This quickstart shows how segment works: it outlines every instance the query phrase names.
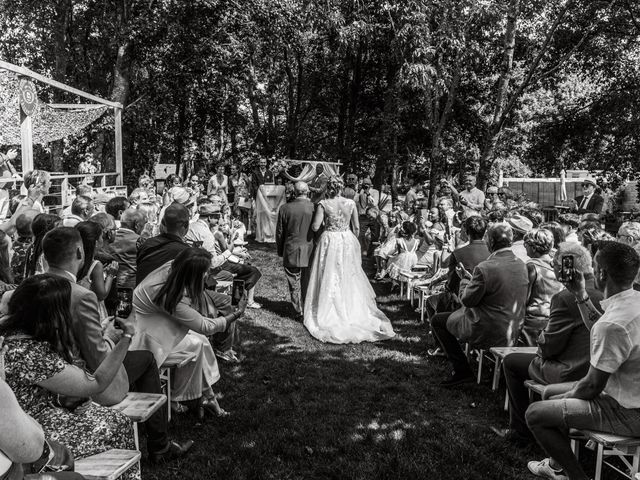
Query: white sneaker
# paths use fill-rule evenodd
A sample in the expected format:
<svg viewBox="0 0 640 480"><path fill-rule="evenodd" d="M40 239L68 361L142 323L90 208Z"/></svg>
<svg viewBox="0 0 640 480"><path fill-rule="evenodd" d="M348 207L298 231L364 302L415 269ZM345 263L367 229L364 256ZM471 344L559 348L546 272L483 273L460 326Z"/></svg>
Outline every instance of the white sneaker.
<svg viewBox="0 0 640 480"><path fill-rule="evenodd" d="M527 464L528 468L534 475L552 480L569 480L569 477L553 469L550 465L550 458L546 458L540 461L532 461Z"/></svg>
<svg viewBox="0 0 640 480"><path fill-rule="evenodd" d="M262 307L263 306L255 301L248 304L247 303L247 308L256 309L261 309Z"/></svg>

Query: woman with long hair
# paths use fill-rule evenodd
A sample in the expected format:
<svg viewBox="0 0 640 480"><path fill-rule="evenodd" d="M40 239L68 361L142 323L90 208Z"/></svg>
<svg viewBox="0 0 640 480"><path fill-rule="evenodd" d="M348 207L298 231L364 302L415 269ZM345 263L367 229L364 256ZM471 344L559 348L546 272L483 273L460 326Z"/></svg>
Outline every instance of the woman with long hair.
<svg viewBox="0 0 640 480"><path fill-rule="evenodd" d="M60 221L59 217L55 215L42 213L37 215L32 222L32 230L34 239L32 244L27 251L26 258L25 278L29 277L36 274L44 273L46 269L45 261L42 250L42 241L45 235L51 230L57 226Z"/></svg>
<svg viewBox="0 0 640 480"><path fill-rule="evenodd" d="M331 177L327 183L327 198L318 203L312 227L317 232L324 223L324 231L317 243L304 306L304 325L315 338L324 342L337 343L358 343L364 341L375 341L388 339L395 335L388 319L377 307L375 294L361 266L361 251L358 239L359 229L358 213L354 201L340 196L343 185L340 177Z"/></svg>
<svg viewBox="0 0 640 480"><path fill-rule="evenodd" d="M211 387L220 377L215 355L207 336L225 331L229 325L242 315L246 306L246 298L242 299L235 312L224 316L218 316L212 300L205 290L205 281L210 271L212 255L202 248L190 248L183 251L173 260L160 267L147 276L135 289L133 301L140 333L133 343L132 350L150 350L154 355L158 365L162 365L171 353L191 352L196 355L195 361L176 369L175 379L172 383L172 397L175 401L173 408L179 412L185 409L179 403L197 400L197 413L200 418L207 411L219 416L226 414L220 407Z"/></svg>
<svg viewBox="0 0 640 480"><path fill-rule="evenodd" d="M216 195L220 197L223 205L228 204L228 198L227 196L229 187L228 186L228 178L225 174L225 167L224 163L218 163L216 170L216 174L211 177L208 183L207 192L207 196Z"/></svg>
<svg viewBox="0 0 640 480"><path fill-rule="evenodd" d="M118 263L114 260L105 269L100 261L95 259L96 252L100 250L104 244L102 227L99 223L85 221L77 223L74 228L78 230L82 239L85 260L83 265L77 274L78 282L81 285L95 293L99 302L103 302L108 295L111 289L118 270ZM106 308L104 312L106 317Z"/></svg>
<svg viewBox="0 0 640 480"><path fill-rule="evenodd" d="M83 362L75 355L78 350L73 332L69 307L71 299L71 287L68 281L53 275L43 274L29 277L22 282L13 293L8 304L8 316L0 327L0 335L4 336L7 348L5 367L6 381L16 394L20 406L41 425L47 438L52 438L66 445L77 459L103 452L110 449L135 449L132 425L128 417L112 409L92 403L90 398L108 389L119 370L135 333L134 318L121 319L124 336L108 354L92 375L85 371Z"/></svg>

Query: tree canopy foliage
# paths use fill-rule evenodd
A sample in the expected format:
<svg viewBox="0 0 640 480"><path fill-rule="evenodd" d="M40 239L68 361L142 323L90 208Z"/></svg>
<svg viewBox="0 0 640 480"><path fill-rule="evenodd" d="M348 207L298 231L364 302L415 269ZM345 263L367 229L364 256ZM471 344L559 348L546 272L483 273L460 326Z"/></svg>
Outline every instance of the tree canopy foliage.
<svg viewBox="0 0 640 480"><path fill-rule="evenodd" d="M462 172L476 172L485 184L500 166L507 173L555 174L562 168L635 169L640 148L640 3L629 0L499 0L242 0L117 0L16 0L0 3L0 57L126 105L124 121L124 168L140 172L157 162L199 166L202 162L247 161L259 156L342 161L347 171L372 174L377 181L402 174L434 179ZM50 168L73 170L87 151L100 157L103 165L113 166L112 130L107 118L82 135L40 152L39 161ZM41 98L72 101L62 93L41 90Z"/></svg>

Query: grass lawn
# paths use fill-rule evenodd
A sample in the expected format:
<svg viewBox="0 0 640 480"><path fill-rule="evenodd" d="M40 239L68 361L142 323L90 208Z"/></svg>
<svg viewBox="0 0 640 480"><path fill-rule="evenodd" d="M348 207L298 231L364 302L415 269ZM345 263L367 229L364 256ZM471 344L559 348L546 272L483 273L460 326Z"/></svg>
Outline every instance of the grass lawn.
<svg viewBox="0 0 640 480"><path fill-rule="evenodd" d="M397 295L389 295L389 283L375 285L380 306L391 319L397 334L396 338L385 342L342 346L322 344L309 336L303 325L293 320L283 271L274 246L252 245L251 250L255 264L264 272L255 296L264 309L249 312L241 321L243 363L233 368L221 363L222 380L214 387L225 396L220 402L233 415L224 419L208 419L201 425L187 414L172 419L172 436L181 440L193 439L196 443L188 458L159 467L143 464L144 479L194 478L211 479L399 479L533 479L526 469L527 460L544 458L541 449L518 450L494 435L489 426L507 427L508 416L503 410L504 391L493 393L488 385L468 385L450 390L439 387L438 383L450 369L445 361L425 356L430 340L425 326L420 324L418 315ZM587 464L592 467L592 458L586 454Z"/></svg>

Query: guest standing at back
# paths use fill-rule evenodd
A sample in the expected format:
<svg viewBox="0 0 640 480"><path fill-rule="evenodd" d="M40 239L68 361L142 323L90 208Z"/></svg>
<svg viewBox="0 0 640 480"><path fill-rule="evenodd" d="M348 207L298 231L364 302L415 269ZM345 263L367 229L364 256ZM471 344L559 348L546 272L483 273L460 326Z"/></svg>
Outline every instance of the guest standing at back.
<svg viewBox="0 0 640 480"><path fill-rule="evenodd" d="M302 321L303 317L303 307L309 279L310 260L313 252L313 233L311 226L313 219L314 205L308 198L309 188L305 182L297 182L294 187L296 199L282 206L279 211L276 232L276 241L279 256L283 257L283 264L289 287L291 302L295 311L296 319Z"/></svg>

